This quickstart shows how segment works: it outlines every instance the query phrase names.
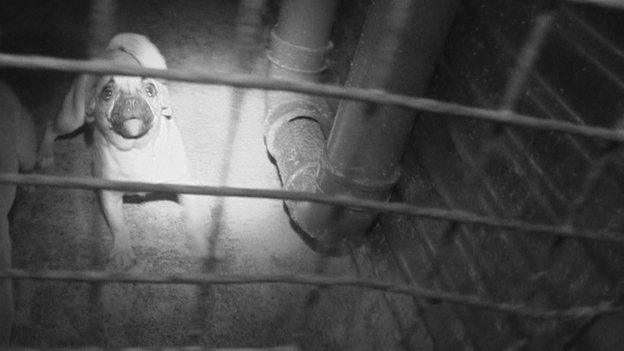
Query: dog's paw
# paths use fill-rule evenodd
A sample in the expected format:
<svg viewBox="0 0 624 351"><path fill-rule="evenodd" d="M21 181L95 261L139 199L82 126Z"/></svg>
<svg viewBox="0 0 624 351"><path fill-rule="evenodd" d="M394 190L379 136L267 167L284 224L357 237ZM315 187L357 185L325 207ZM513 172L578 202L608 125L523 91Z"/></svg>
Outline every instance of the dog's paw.
<svg viewBox="0 0 624 351"><path fill-rule="evenodd" d="M114 248L110 255L110 260L113 266L117 270L124 271L129 269L136 264L136 257L134 252L131 247L123 248Z"/></svg>

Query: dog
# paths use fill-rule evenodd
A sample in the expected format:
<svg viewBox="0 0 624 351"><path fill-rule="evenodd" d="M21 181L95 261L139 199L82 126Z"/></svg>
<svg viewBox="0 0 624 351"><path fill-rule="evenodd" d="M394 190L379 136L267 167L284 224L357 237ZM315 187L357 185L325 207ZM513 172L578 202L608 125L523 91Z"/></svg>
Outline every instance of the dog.
<svg viewBox="0 0 624 351"><path fill-rule="evenodd" d="M180 132L172 116L172 108L168 90L162 82L152 78L111 75L98 76L89 74L81 74L74 82L64 101L60 112L54 122L47 126L39 153L39 163L45 168L53 164L53 143L58 136L70 133L85 125L92 131L93 176L111 180L182 183L192 180ZM166 69L166 62L156 46L145 36L132 33L121 33L112 38L103 54L97 58L120 64L159 69ZM130 267L136 262L130 239L130 235L123 216L123 195L137 195L128 193L102 190L99 194L101 209L107 224L113 236L113 245L110 257L115 267L125 269ZM194 255L207 255L209 242L204 234L197 196L180 195L177 200L183 207L188 238L187 245Z"/></svg>
<svg viewBox="0 0 624 351"><path fill-rule="evenodd" d="M0 82L0 139L0 172L7 173L30 172L34 169L36 157L36 151L35 128L31 117L10 87L4 83ZM13 204L16 194L16 185L0 185L0 269L11 269L11 242L9 232L9 223L8 214ZM13 317L13 297L11 280L5 279L0 279L0 346L8 346L10 337Z"/></svg>

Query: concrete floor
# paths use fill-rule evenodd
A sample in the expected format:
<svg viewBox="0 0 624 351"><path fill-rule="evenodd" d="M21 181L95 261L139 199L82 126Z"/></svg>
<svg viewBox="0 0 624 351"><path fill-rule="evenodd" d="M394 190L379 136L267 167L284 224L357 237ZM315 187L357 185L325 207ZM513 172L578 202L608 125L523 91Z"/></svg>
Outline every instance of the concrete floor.
<svg viewBox="0 0 624 351"><path fill-rule="evenodd" d="M303 344L311 349L396 347L398 337L388 311L381 302L381 294L341 288L325 291L307 321L304 306L310 288L281 285L232 286L203 289L188 286L108 285L67 284L21 281L16 285L17 311L13 344L27 346L125 346L192 345L261 347L292 343L297 336L303 336ZM263 92L174 82L168 82L174 110L197 181L208 184L278 189L280 183L275 167L268 159L262 139L264 105ZM90 191L38 188L33 193L21 193L15 207L12 228L15 267L72 270L107 270L111 238L99 210L94 193ZM196 68L225 72L238 70L235 43L236 3L227 1L134 1L119 4L116 16L116 31L131 31L147 35L161 50L171 68ZM216 266L216 273L313 273L317 258L292 229L280 201L206 197L204 205L209 231L218 234L227 258ZM183 225L179 206L173 202L156 201L125 205L125 213L139 262L131 271L156 273L201 271L200 262L189 257L184 245ZM57 141L55 175L90 176L90 156L83 137L79 136ZM39 105L30 106L40 124L54 115L65 90L54 91ZM329 260L328 275L355 275L351 259L342 257ZM266 63L259 44L249 64L258 75Z"/></svg>

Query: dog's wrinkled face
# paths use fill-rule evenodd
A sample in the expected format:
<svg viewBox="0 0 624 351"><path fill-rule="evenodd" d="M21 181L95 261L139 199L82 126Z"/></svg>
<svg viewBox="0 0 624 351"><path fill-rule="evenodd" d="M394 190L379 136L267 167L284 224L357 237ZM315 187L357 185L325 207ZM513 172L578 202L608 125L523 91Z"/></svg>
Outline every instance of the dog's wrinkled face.
<svg viewBox="0 0 624 351"><path fill-rule="evenodd" d="M154 114L148 102L141 96L144 95L148 98L153 98L156 94L156 89L154 84L146 81L143 85L144 94L137 93L131 94L121 91L119 96L115 101L109 119L113 131L125 138L138 138L144 136L151 127L154 119ZM105 86L101 94L103 99L111 99L115 85L111 82Z"/></svg>
<svg viewBox="0 0 624 351"><path fill-rule="evenodd" d="M129 149L149 140L153 130L157 130L164 111L167 107L163 105L163 95L167 95L166 88L159 82L150 78L115 76L106 76L99 79L93 90L93 94L87 113L95 124L98 131L102 133L109 142L121 149Z"/></svg>

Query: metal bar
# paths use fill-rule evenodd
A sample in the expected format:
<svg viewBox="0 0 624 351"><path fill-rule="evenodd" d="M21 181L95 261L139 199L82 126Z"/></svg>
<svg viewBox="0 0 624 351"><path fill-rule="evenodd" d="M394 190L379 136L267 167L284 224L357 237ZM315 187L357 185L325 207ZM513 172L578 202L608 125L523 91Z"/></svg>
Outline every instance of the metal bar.
<svg viewBox="0 0 624 351"><path fill-rule="evenodd" d="M349 277L332 277L313 275L225 275L221 276L205 274L172 274L162 275L125 272L71 271L55 271L51 270L29 271L14 269L0 270L0 278L7 278L27 280L74 282L83 283L124 283L199 285L230 285L253 284L288 284L311 285L325 287L350 286L419 297L488 310L501 313L517 315L523 317L542 320L549 319L572 319L592 317L598 315L606 315L624 312L624 306L614 306L612 302L607 301L594 305L588 305L556 310L547 310L531 308L524 304L497 302L485 300L478 296L444 292L416 286L375 280Z"/></svg>
<svg viewBox="0 0 624 351"><path fill-rule="evenodd" d="M501 105L501 109L506 110L514 110L516 103L534 63L538 56L540 48L545 40L555 18L552 13L547 12L539 15L536 19L530 34L518 57L511 77L508 82Z"/></svg>
<svg viewBox="0 0 624 351"><path fill-rule="evenodd" d="M112 348L90 347L68 348L57 347L43 348L17 347L1 347L0 351L297 351L302 350L296 346L277 346L279 347L255 348L217 348L195 347L145 347L123 348Z"/></svg>
<svg viewBox="0 0 624 351"><path fill-rule="evenodd" d="M0 67L13 67L27 69L47 69L70 72L84 72L98 74L117 74L131 76L146 76L180 81L231 86L253 89L290 91L333 98L339 98L357 101L366 101L380 104L400 106L412 109L442 114L448 114L529 128L549 130L605 139L624 143L624 132L597 127L581 126L567 122L541 119L536 117L511 112L472 107L430 99L387 93L382 91L371 89L345 88L337 86L306 82L297 82L231 73L217 73L199 70L188 70L174 69L162 70L123 65L116 65L101 61L90 61L59 59L46 57L0 54Z"/></svg>
<svg viewBox="0 0 624 351"><path fill-rule="evenodd" d="M532 223L526 221L483 216L460 210L449 210L437 208L414 206L404 203L367 200L344 196L327 196L321 194L280 190L193 185L118 181L81 177L63 177L28 174L20 174L0 173L0 184L39 185L67 188L99 189L153 193L187 194L270 199L313 202L385 212L456 221L461 223L482 225L528 232L541 233L611 242L624 242L624 236L620 233L602 230L598 231L575 229L565 225L551 225Z"/></svg>
<svg viewBox="0 0 624 351"><path fill-rule="evenodd" d="M592 5L609 8L613 8L617 9L624 10L624 2L620 0L566 0L567 2L581 4Z"/></svg>

